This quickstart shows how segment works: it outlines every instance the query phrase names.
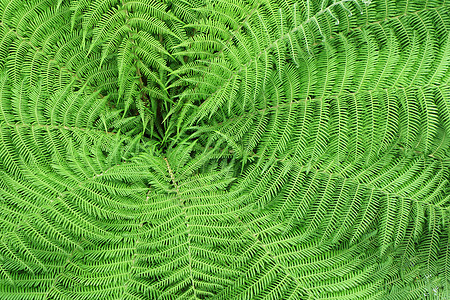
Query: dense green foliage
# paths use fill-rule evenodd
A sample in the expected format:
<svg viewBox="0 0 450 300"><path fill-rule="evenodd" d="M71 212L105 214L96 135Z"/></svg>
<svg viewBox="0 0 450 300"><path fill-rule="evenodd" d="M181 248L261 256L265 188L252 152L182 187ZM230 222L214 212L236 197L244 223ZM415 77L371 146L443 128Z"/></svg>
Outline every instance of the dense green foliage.
<svg viewBox="0 0 450 300"><path fill-rule="evenodd" d="M450 5L443 0L169 0L0 0L0 300L57 299L393 299L450 299L450 138Z"/></svg>

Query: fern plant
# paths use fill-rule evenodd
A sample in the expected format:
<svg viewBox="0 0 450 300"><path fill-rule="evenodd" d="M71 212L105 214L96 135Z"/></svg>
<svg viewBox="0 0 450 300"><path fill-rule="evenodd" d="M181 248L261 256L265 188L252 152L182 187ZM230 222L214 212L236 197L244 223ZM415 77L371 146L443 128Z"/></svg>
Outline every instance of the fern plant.
<svg viewBox="0 0 450 300"><path fill-rule="evenodd" d="M450 299L450 187L449 183L450 143L450 5L444 0L192 0L1 0L0 5L0 300L62 299Z"/></svg>

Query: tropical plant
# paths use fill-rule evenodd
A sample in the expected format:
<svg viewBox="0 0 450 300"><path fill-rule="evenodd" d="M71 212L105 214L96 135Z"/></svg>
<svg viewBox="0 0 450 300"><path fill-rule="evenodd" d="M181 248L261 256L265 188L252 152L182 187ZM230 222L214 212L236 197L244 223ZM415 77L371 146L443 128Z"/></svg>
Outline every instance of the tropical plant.
<svg viewBox="0 0 450 300"><path fill-rule="evenodd" d="M352 299L450 299L450 187L449 183L450 149L450 5L444 0L142 0L1 0L0 5L0 299Z"/></svg>

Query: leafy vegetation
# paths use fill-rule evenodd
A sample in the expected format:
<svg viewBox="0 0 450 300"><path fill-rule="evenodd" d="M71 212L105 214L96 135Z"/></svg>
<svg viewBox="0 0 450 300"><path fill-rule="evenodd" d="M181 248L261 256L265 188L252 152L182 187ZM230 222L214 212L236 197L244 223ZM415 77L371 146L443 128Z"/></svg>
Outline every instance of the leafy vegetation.
<svg viewBox="0 0 450 300"><path fill-rule="evenodd" d="M0 299L227 299L450 299L449 149L450 121L450 5L443 0L299 0L58 0L0 1Z"/></svg>

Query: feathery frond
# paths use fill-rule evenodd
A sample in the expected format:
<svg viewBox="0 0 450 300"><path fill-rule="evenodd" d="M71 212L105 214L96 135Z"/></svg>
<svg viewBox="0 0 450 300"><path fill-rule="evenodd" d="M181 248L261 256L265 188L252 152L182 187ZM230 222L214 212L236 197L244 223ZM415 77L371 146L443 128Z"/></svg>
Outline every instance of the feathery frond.
<svg viewBox="0 0 450 300"><path fill-rule="evenodd" d="M300 0L216 0L208 1L114 0L0 1L0 299L274 299L447 299L450 295L450 169L450 5L443 0Z"/></svg>

